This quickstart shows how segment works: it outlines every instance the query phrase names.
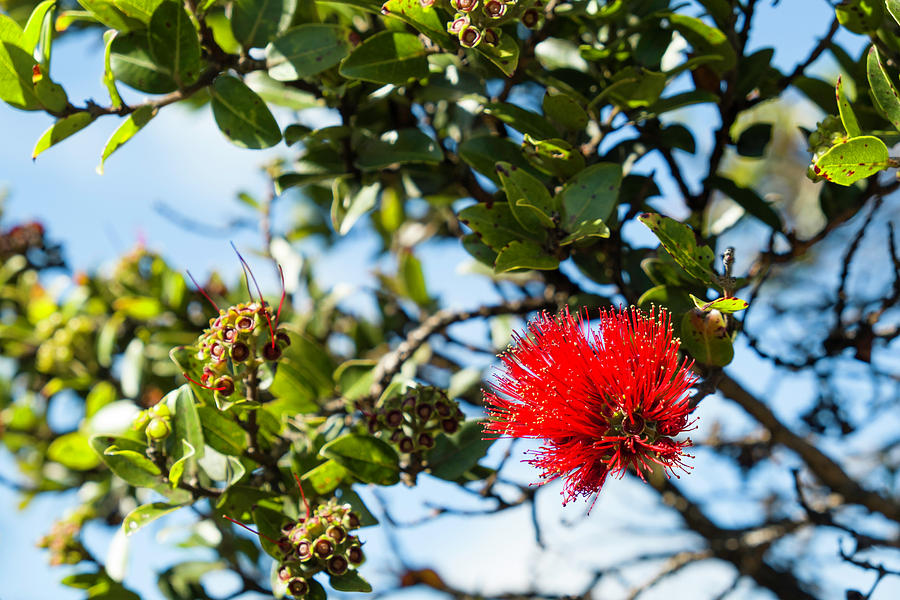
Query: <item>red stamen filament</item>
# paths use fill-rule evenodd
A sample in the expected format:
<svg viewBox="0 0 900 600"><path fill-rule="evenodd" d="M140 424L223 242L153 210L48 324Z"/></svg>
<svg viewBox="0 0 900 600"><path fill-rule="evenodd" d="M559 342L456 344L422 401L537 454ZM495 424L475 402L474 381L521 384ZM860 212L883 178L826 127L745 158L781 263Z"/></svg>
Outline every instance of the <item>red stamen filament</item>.
<svg viewBox="0 0 900 600"><path fill-rule="evenodd" d="M187 274L197 289L207 301L208 301L213 305L217 312L220 312L220 309L203 288L203 287L199 285L190 272L191 271L187 271Z"/></svg>
<svg viewBox="0 0 900 600"><path fill-rule="evenodd" d="M213 391L222 391L228 389L225 387L214 387L206 385L197 381L193 379L185 372L181 373L185 379L194 384L202 388Z"/></svg>
<svg viewBox="0 0 900 600"><path fill-rule="evenodd" d="M310 507L305 497L304 491L301 483L299 478L295 472L294 477L298 487L305 507L306 515L305 520L308 521L310 517Z"/></svg>
<svg viewBox="0 0 900 600"><path fill-rule="evenodd" d="M276 347L275 335L266 301L264 299L257 281L249 265L237 249L233 241L230 244L237 255L245 272L245 277L247 277L247 281L248 293L252 299L249 282L251 278L258 294L261 307L266 318L267 323L270 330L272 348Z"/></svg>
<svg viewBox="0 0 900 600"><path fill-rule="evenodd" d="M277 546L278 542L269 537L234 519L226 515L223 515L225 519L226 519L235 524L267 540L273 544Z"/></svg>

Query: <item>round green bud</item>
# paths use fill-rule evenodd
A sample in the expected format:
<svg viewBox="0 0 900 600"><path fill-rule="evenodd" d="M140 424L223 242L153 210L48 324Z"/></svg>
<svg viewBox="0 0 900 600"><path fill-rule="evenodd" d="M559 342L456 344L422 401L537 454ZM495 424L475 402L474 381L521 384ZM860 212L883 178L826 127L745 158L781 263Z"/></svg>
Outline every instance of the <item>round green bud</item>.
<svg viewBox="0 0 900 600"><path fill-rule="evenodd" d="M172 431L168 419L155 417L150 420L145 431L146 434L149 439L159 441L168 437Z"/></svg>

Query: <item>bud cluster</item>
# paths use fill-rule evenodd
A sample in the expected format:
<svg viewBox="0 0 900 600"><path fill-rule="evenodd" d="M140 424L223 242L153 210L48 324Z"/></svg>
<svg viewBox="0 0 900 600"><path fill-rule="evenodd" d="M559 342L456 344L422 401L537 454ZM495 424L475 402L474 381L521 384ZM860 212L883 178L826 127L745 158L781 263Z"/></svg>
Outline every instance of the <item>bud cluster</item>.
<svg viewBox="0 0 900 600"><path fill-rule="evenodd" d="M92 350L95 346L95 333L99 327L96 319L82 315L75 316L65 321L61 314L57 312L44 319L34 330L43 339L36 353L36 367L39 372L64 376L76 371L75 364L79 363L89 368L95 365L96 359Z"/></svg>
<svg viewBox="0 0 900 600"><path fill-rule="evenodd" d="M23 255L33 248L40 248L44 247L44 228L42 224L38 222L29 222L23 224L14 226L0 235L0 259L5 259L15 255Z"/></svg>
<svg viewBox="0 0 900 600"><path fill-rule="evenodd" d="M140 412L134 420L132 425L132 429L144 432L147 438L150 443L162 441L168 437L172 430L170 409L164 402L160 402L150 408Z"/></svg>
<svg viewBox="0 0 900 600"><path fill-rule="evenodd" d="M50 552L50 566L69 565L75 565L82 561L90 559L90 555L78 539L84 522L93 516L92 512L82 507L66 518L54 522L49 533L40 538L37 543L38 548L47 548Z"/></svg>
<svg viewBox="0 0 900 600"><path fill-rule="evenodd" d="M235 393L247 376L256 373L258 367L265 361L276 361L281 357L284 349L290 345L290 337L282 330L273 330L277 326L268 307L257 302L239 304L219 311L219 316L210 320L210 327L199 337L197 358L204 363L200 384L215 390L217 395L228 397Z"/></svg>
<svg viewBox="0 0 900 600"><path fill-rule="evenodd" d="M368 428L371 434L378 434L389 441L403 454L410 454L427 450L434 446L436 435L441 433L452 434L457 431L464 417L457 403L449 399L444 391L436 387L425 386L410 389L403 396L393 396L384 400L368 418Z"/></svg>
<svg viewBox="0 0 900 600"><path fill-rule="evenodd" d="M286 524L282 529L284 535L279 541L279 545L286 554L279 565L278 576L293 597L303 598L310 591L309 581L316 573L325 572L333 576L340 576L362 564L365 558L359 539L351 533L360 527L359 516L352 512L349 504L340 504L333 498L327 502L319 505L310 517L302 517L299 521Z"/></svg>
<svg viewBox="0 0 900 600"><path fill-rule="evenodd" d="M827 115L825 119L817 124L817 129L809 134L808 141L808 146L807 150L812 156L811 162L814 163L826 152L831 148L843 140L847 138L847 133L839 117L832 115ZM807 176L814 181L818 181L822 179L815 170L811 166Z"/></svg>

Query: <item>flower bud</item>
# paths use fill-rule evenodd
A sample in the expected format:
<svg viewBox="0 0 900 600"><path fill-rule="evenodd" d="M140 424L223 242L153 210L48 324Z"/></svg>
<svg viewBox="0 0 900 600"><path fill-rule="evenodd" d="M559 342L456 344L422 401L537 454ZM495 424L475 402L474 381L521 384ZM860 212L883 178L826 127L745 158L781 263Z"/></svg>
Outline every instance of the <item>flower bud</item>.
<svg viewBox="0 0 900 600"><path fill-rule="evenodd" d="M236 328L241 331L250 331L254 329L255 325L255 319L249 316L245 316L238 318L235 324Z"/></svg>
<svg viewBox="0 0 900 600"><path fill-rule="evenodd" d="M479 45L483 37L480 31L476 28L472 26L467 26L458 35L461 45L468 48L473 48Z"/></svg>
<svg viewBox="0 0 900 600"><path fill-rule="evenodd" d="M333 575L342 575L349 569L349 561L342 555L336 555L328 560L327 565L328 572Z"/></svg>
<svg viewBox="0 0 900 600"><path fill-rule="evenodd" d="M433 408L429 403L418 403L415 409L416 413L422 421L426 421L430 418L433 413Z"/></svg>
<svg viewBox="0 0 900 600"><path fill-rule="evenodd" d="M389 428L394 429L402 425L403 421L403 415L401 411L395 409L386 413L384 417L384 421Z"/></svg>
<svg viewBox="0 0 900 600"><path fill-rule="evenodd" d="M300 540L296 545L296 553L298 557L301 561L305 561L309 560L312 556L312 546L308 540Z"/></svg>
<svg viewBox="0 0 900 600"><path fill-rule="evenodd" d="M288 590L290 594L296 597L301 597L306 595L309 590L309 586L306 580L301 577L294 577L288 584Z"/></svg>
<svg viewBox="0 0 900 600"><path fill-rule="evenodd" d="M451 5L455 10L463 12L468 13L474 10L478 5L479 0L451 0Z"/></svg>
<svg viewBox="0 0 900 600"><path fill-rule="evenodd" d="M250 348L245 343L241 342L235 342L231 349L231 357L233 361L238 362L242 362L248 359L250 355Z"/></svg>
<svg viewBox="0 0 900 600"><path fill-rule="evenodd" d="M405 436L400 439L398 446L399 450L403 453L412 453L415 449L415 444L411 438L407 436Z"/></svg>
<svg viewBox="0 0 900 600"><path fill-rule="evenodd" d="M524 12L521 18L521 23L526 27L531 28L535 28L539 24L540 20L540 13L536 10L532 8Z"/></svg>
<svg viewBox="0 0 900 600"><path fill-rule="evenodd" d="M273 345L271 342L267 341L263 348L262 353L264 358L269 361L275 361L279 359L282 355L282 350L277 344Z"/></svg>
<svg viewBox="0 0 900 600"><path fill-rule="evenodd" d="M291 345L291 340L289 335L284 331L279 330L275 333L276 341L284 348L285 348Z"/></svg>
<svg viewBox="0 0 900 600"><path fill-rule="evenodd" d="M357 514L353 512L349 512L344 515L343 519L343 523L344 527L348 530L354 530L360 528L360 520Z"/></svg>
<svg viewBox="0 0 900 600"><path fill-rule="evenodd" d="M360 565L365 561L365 557L364 553L359 545L353 545L348 548L346 553L348 561L352 564L356 566Z"/></svg>
<svg viewBox="0 0 900 600"><path fill-rule="evenodd" d="M229 376L222 376L217 379L213 387L216 388L219 393L224 396L230 396L234 393L235 389L233 379Z"/></svg>
<svg viewBox="0 0 900 600"><path fill-rule="evenodd" d="M171 412L168 406L165 402L159 402L151 407L150 411L154 416L162 418L168 418L171 416Z"/></svg>
<svg viewBox="0 0 900 600"><path fill-rule="evenodd" d="M331 525L326 531L326 535L335 541L335 543L339 544L345 539L346 535L346 531L339 525Z"/></svg>
<svg viewBox="0 0 900 600"><path fill-rule="evenodd" d="M313 551L316 556L323 559L329 558L334 552L335 546L332 540L326 536L322 536L317 538L313 546Z"/></svg>
<svg viewBox="0 0 900 600"><path fill-rule="evenodd" d="M418 435L417 442L420 448L429 449L434 446L434 438L429 434L424 432Z"/></svg>
<svg viewBox="0 0 900 600"><path fill-rule="evenodd" d="M489 0L484 4L483 11L486 16L492 19L498 19L504 17L507 11L507 7L506 3L499 0Z"/></svg>
<svg viewBox="0 0 900 600"><path fill-rule="evenodd" d="M158 441L165 439L171 434L171 427L168 419L154 417L149 422L145 430L145 433L148 439Z"/></svg>

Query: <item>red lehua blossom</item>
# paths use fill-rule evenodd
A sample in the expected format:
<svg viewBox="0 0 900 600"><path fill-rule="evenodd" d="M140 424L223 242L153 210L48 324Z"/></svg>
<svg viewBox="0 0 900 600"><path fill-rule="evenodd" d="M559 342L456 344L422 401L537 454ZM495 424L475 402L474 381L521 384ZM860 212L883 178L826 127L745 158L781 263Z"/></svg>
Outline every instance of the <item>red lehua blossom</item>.
<svg viewBox="0 0 900 600"><path fill-rule="evenodd" d="M516 334L513 347L501 355L503 370L496 378L493 392L485 391L484 397L490 416L484 430L490 437L543 438L546 442L528 462L542 470L542 484L565 476L564 504L580 496L588 497L599 492L608 475L623 476L629 466L643 479L654 463L662 466L668 475L678 468L687 471L681 456L691 440L677 441L671 438L688 428L690 408L686 393L696 380L687 361L678 362L679 339L674 338L669 316L664 309L647 315L633 308L601 311L599 329L591 332L587 318L571 316L567 309L556 318L545 313L529 324L526 336Z"/></svg>

